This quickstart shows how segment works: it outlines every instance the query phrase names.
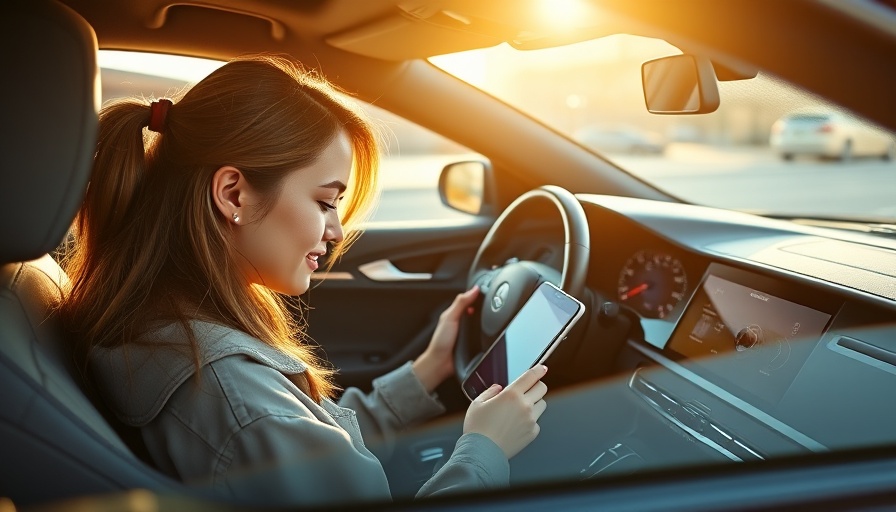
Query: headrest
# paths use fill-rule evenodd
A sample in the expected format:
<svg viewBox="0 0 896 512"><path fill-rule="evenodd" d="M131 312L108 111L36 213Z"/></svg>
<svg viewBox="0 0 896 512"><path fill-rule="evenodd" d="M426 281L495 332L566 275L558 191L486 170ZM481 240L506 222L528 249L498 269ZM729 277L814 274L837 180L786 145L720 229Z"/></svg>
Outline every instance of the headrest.
<svg viewBox="0 0 896 512"><path fill-rule="evenodd" d="M99 87L96 36L87 22L69 8L53 0L14 0L5 6L0 32L4 57L3 73L6 78L0 81L0 97L2 116L0 128L0 263L30 260L50 251L61 242L82 200L88 181L95 149L98 119Z"/></svg>

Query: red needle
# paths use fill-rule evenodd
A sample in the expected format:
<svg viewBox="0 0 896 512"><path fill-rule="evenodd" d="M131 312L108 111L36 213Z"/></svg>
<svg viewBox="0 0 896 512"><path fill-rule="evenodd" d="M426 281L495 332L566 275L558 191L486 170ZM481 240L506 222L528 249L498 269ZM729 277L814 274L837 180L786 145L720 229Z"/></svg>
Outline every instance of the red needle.
<svg viewBox="0 0 896 512"><path fill-rule="evenodd" d="M626 300L648 289L648 283L643 283L623 294L621 297L622 300Z"/></svg>

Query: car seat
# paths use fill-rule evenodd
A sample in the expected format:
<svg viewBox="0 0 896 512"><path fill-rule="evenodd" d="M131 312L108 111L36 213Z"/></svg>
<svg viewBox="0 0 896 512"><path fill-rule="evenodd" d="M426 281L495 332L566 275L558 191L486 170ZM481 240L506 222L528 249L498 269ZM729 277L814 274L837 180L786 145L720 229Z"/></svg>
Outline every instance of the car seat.
<svg viewBox="0 0 896 512"><path fill-rule="evenodd" d="M159 493L183 493L183 486L139 460L130 450L79 386L63 332L52 314L66 276L48 253L63 240L86 190L95 149L99 95L96 37L90 26L71 9L53 0L16 0L6 5L0 35L5 53L4 80L0 81L3 114L0 138L0 241L0 415L0 497L10 498L16 506L31 506L64 499L140 488Z"/></svg>

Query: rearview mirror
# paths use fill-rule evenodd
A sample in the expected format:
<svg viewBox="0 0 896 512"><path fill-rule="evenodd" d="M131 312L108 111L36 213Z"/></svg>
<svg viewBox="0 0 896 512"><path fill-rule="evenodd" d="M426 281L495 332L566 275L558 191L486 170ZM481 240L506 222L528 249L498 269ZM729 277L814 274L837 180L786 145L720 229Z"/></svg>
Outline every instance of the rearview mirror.
<svg viewBox="0 0 896 512"><path fill-rule="evenodd" d="M713 67L709 59L688 54L682 54L655 59L642 64L642 82L646 106L648 111L655 114L701 114L714 112L718 107L720 102L717 82Z"/></svg>
<svg viewBox="0 0 896 512"><path fill-rule="evenodd" d="M449 164L444 167L439 178L439 191L442 202L452 208L467 213L475 215L482 213L486 195L486 184L489 166L485 161L464 161Z"/></svg>

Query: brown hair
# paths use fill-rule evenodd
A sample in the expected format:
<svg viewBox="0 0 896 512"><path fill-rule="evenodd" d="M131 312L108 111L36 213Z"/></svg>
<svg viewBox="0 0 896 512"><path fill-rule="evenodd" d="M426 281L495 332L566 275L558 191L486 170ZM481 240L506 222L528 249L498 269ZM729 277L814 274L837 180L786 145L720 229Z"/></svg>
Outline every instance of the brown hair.
<svg viewBox="0 0 896 512"><path fill-rule="evenodd" d="M85 365L91 349L139 342L157 321L178 321L189 338L198 371L201 355L188 321L195 319L210 321L238 329L301 359L308 366L306 391L316 400L334 395L333 371L316 357L306 341L303 326L290 314L291 301L262 286L247 284L237 265L239 256L230 242L230 225L211 200L210 184L215 171L226 164L240 169L250 185L266 198L258 213L264 216L276 201L285 175L311 165L341 130L349 136L353 147L352 191L343 204L346 239L332 247L331 265L359 234L355 229L375 196L379 145L370 124L356 106L344 100L326 80L284 57L262 55L231 60L190 89L169 108L162 133L146 131L151 109L145 100L123 99L108 103L100 112L100 127L91 183L73 229L77 242L63 262L73 282L61 309L65 323L78 339L78 351Z"/></svg>

